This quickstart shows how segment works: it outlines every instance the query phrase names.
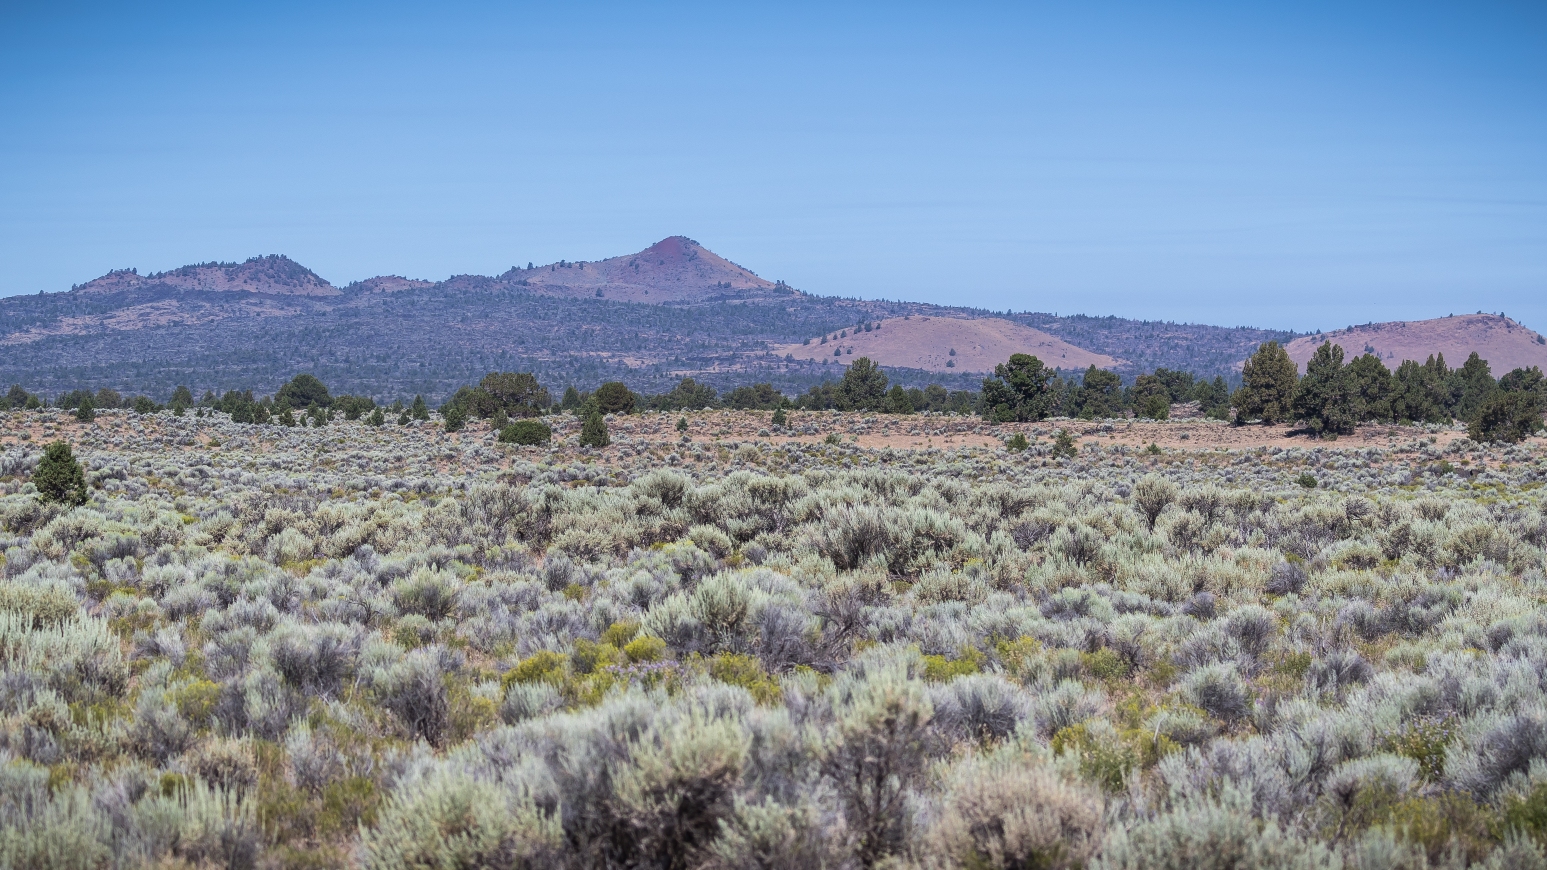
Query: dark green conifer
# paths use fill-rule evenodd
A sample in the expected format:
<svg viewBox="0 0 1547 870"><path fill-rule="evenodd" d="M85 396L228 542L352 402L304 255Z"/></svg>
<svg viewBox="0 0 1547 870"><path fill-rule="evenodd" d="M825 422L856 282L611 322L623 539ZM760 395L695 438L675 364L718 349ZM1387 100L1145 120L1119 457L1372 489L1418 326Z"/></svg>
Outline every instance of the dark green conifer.
<svg viewBox="0 0 1547 870"><path fill-rule="evenodd" d="M584 447L602 448L610 445L610 438L605 421L600 413L594 412L586 417L580 436L580 445Z"/></svg>
<svg viewBox="0 0 1547 870"><path fill-rule="evenodd" d="M993 422L1024 422L1039 421L1049 415L1054 399L1049 383L1054 374L1036 356L1025 354L1012 354L1007 362L996 365L993 378L985 379L982 386L983 415Z"/></svg>
<svg viewBox="0 0 1547 870"><path fill-rule="evenodd" d="M1296 418L1304 421L1318 437L1335 438L1339 435L1352 433L1362 415L1355 378L1349 368L1343 365L1344 353L1342 347L1327 341L1320 346L1307 364L1306 375L1299 383L1293 404L1293 410Z"/></svg>
<svg viewBox="0 0 1547 870"><path fill-rule="evenodd" d="M1258 349L1246 362L1243 369L1243 385L1232 398L1232 404L1237 412L1236 423L1243 423L1255 419L1271 425L1290 419L1298 380L1297 368L1284 349L1276 342L1269 341L1260 345Z"/></svg>
<svg viewBox="0 0 1547 870"><path fill-rule="evenodd" d="M39 498L44 501L78 506L84 504L87 499L87 491L83 468L75 458L69 444L59 440L49 445L32 476L32 481L38 492Z"/></svg>

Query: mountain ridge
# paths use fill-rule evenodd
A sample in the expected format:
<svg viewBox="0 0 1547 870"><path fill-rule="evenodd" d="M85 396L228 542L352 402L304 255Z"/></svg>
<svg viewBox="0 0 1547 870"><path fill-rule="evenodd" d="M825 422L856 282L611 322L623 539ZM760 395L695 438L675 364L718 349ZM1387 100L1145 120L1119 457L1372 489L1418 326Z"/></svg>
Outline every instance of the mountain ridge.
<svg viewBox="0 0 1547 870"><path fill-rule="evenodd" d="M620 379L637 389L662 392L685 375L722 387L762 380L793 392L841 375L841 362L869 353L905 385L940 383L957 389L977 386L998 356L1031 351L1067 373L1095 364L1128 377L1163 366L1239 381L1239 364L1264 340L1286 344L1306 338L1294 331L969 308L810 294L767 279L683 236L671 236L635 253L596 261L529 264L494 275L456 275L438 281L383 274L337 287L287 256L269 255L235 263L202 263L146 275L119 269L65 292L0 298L0 380L53 390L93 385L160 396L177 383L258 390L309 369L345 391L388 396L445 394L491 370L533 370L553 389ZM819 337L846 334L845 350L838 358L809 348ZM884 323L881 335L863 332L864 324ZM906 338L904 326L930 328Z"/></svg>
<svg viewBox="0 0 1547 870"><path fill-rule="evenodd" d="M82 294L113 294L160 286L178 289L211 292L250 292L268 295L299 296L338 296L341 292L310 269L285 256L271 255L253 257L241 263L212 262L187 265L163 272L142 276L134 269L115 270L84 284L73 287L70 292Z"/></svg>

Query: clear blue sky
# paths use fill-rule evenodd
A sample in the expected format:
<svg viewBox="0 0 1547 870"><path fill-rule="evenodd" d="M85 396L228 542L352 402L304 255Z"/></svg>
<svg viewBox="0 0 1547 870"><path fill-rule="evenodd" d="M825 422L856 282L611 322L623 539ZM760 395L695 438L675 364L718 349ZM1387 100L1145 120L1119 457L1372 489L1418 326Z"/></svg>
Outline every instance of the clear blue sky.
<svg viewBox="0 0 1547 870"><path fill-rule="evenodd" d="M193 262L284 252L338 284L386 272L433 279L561 259L602 259L681 233L754 270L811 292L1302 329L1481 310L1503 311L1547 332L1547 3L975 4L272 4L0 5L0 294L62 290L119 266L155 271Z"/></svg>

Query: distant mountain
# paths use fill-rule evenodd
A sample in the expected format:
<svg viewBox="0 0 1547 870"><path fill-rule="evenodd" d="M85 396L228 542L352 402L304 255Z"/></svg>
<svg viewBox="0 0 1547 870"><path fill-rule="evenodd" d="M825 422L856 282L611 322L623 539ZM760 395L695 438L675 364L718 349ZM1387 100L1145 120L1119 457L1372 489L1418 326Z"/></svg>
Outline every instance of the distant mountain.
<svg viewBox="0 0 1547 870"><path fill-rule="evenodd" d="M1366 353L1374 353L1393 371L1405 360L1424 361L1432 354L1443 354L1448 365L1453 368L1462 364L1473 350L1489 363L1494 376L1499 376L1513 369L1534 366L1547 370L1547 338L1504 316L1489 314L1468 314L1418 321L1399 321L1352 326L1346 329L1300 337L1288 343L1286 350L1302 371L1319 346L1328 341L1342 347L1347 360Z"/></svg>
<svg viewBox="0 0 1547 870"><path fill-rule="evenodd" d="M1238 377L1232 367L1262 340L1293 340L1294 332L1078 316L1004 312L807 294L757 275L680 235L624 257L516 268L496 276L458 275L439 282L385 275L337 287L285 256L257 257L242 263L205 263L153 274L119 270L63 293L0 298L0 388L13 382L50 395L79 387L105 387L164 399L178 383L197 389L270 391L297 372L311 371L337 391L392 399L421 393L436 400L492 370L531 370L552 390L618 379L641 391L664 391L685 375L723 388L763 380L792 393L841 375L840 363L865 354L882 362L896 383L977 389L984 373L1014 352L1030 352L1065 372L1097 365L1131 376L1161 366ZM844 352L835 359L819 338L841 333Z"/></svg>
<svg viewBox="0 0 1547 870"><path fill-rule="evenodd" d="M111 294L162 286L173 289L218 292L247 292L268 295L323 297L339 295L340 291L309 269L283 256L270 255L252 258L242 263L207 263L185 266L169 271L141 276L134 270L118 270L82 285L72 288L72 292L87 294Z"/></svg>
<svg viewBox="0 0 1547 870"><path fill-rule="evenodd" d="M553 296L609 298L618 301L660 304L779 298L800 295L787 286L766 280L702 247L698 242L683 236L671 236L638 253L594 262L561 262L523 269L513 268L494 280L516 284L535 292Z"/></svg>

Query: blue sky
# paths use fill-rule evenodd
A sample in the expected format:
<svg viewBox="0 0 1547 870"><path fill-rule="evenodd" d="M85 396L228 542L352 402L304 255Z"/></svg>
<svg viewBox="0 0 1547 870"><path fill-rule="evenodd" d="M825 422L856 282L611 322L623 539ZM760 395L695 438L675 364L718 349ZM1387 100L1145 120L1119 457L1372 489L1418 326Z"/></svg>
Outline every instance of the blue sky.
<svg viewBox="0 0 1547 870"><path fill-rule="evenodd" d="M0 295L62 290L117 267L162 270L186 263L284 252L338 284L386 272L435 279L535 262L611 257L681 233L764 275L812 292L1011 308L1312 329L1479 310L1502 311L1547 332L1547 4L1289 4L391 4L0 4Z"/></svg>

